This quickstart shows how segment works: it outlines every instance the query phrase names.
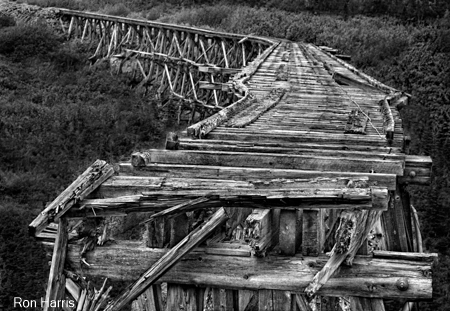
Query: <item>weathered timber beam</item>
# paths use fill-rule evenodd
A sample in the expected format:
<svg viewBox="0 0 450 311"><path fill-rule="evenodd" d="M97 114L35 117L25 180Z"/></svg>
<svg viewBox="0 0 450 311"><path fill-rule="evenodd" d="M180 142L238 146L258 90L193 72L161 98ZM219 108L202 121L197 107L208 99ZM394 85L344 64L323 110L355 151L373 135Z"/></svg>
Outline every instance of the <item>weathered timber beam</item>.
<svg viewBox="0 0 450 311"><path fill-rule="evenodd" d="M227 127L231 127L240 128L245 127L250 124L254 122L262 115L267 111L277 105L284 97L285 99L286 89L279 88L273 90L266 96L261 99L256 99L253 104L248 107L228 120L226 124Z"/></svg>
<svg viewBox="0 0 450 311"><path fill-rule="evenodd" d="M272 214L271 210L267 209L254 209L252 213L248 216L245 222L243 230L243 237L240 239L248 240L250 246L252 250L253 255L258 256L264 256L270 247L273 246L273 242L276 237L277 232L275 232L274 227L272 223Z"/></svg>
<svg viewBox="0 0 450 311"><path fill-rule="evenodd" d="M367 172L374 171L378 173L387 173L396 174L402 177L404 170L404 162L399 160L390 160L351 158L319 157L315 157L300 155L272 154L268 153L248 153L217 151L195 150L181 150L173 151L152 149L142 153L134 153L131 159L133 166L144 166L152 163L173 164L198 165L231 166L268 168L289 169L298 169L315 170Z"/></svg>
<svg viewBox="0 0 450 311"><path fill-rule="evenodd" d="M139 176L113 176L102 184L95 193L98 198L108 198L141 194L142 192L180 190L205 190L228 189L232 188L244 190L259 189L304 189L313 188L328 189L351 188L370 188L370 181L367 176L355 177L334 177L329 178L325 177L309 178L273 178L264 180L260 178L250 177L247 181L227 179L182 178Z"/></svg>
<svg viewBox="0 0 450 311"><path fill-rule="evenodd" d="M323 268L315 275L313 280L308 286L305 291L308 296L313 296L317 294L320 289L332 276L345 260L347 265L351 266L356 253L365 241L370 231L381 215L381 212L377 211L369 211L363 210L361 211L343 211L340 217L340 223L336 233L336 243L331 252L331 257Z"/></svg>
<svg viewBox="0 0 450 311"><path fill-rule="evenodd" d="M285 257L269 256L264 258L250 257L219 256L200 253L193 253L187 255L166 273L161 277L160 281L180 284L254 290L265 289L303 291L313 279L315 274L323 268L329 257ZM333 296L342 296L357 295L363 297L403 299L416 300L431 299L432 291L431 262L372 258L365 256L357 256L351 267L342 266L317 293L318 295ZM77 272L87 277L107 277L115 280L134 281L165 254L168 250L147 248L139 241L116 241L112 244L100 246L86 254L86 261L90 263L89 267L80 266L80 245L69 245L68 262ZM398 289L396 283L400 278L408 278L409 289L403 290Z"/></svg>
<svg viewBox="0 0 450 311"><path fill-rule="evenodd" d="M227 39L238 40L245 38L249 41L262 44L266 46L270 45L276 42L275 40L250 35L246 36L237 34L214 31L197 28L157 22L141 20L95 13L58 8L59 14L71 17L73 16L105 21L116 23L122 23L135 26L141 26L159 29L162 29L175 31L190 32L194 34L202 35L207 38L216 37Z"/></svg>
<svg viewBox="0 0 450 311"><path fill-rule="evenodd" d="M360 136L361 135L352 135L341 133L329 133L318 130L309 130L263 129L257 130L250 128L245 131L231 128L220 128L208 134L207 138L215 140L231 140L244 142L273 143L309 143L329 145L346 145L350 149L354 148L354 145L359 145L359 148L376 147L386 147L386 140L381 138L377 134ZM394 139L390 147L401 148L403 143L401 139Z"/></svg>
<svg viewBox="0 0 450 311"><path fill-rule="evenodd" d="M248 89L244 84L251 77L270 54L277 47L279 43L276 43L268 48L251 63L233 78L233 85L235 90L243 94L244 97L213 115L187 128L187 134L193 137L202 138L218 126L252 104L255 101L249 93Z"/></svg>
<svg viewBox="0 0 450 311"><path fill-rule="evenodd" d="M64 295L66 282L65 283L64 269L64 265L66 261L68 238L68 232L67 228L68 224L68 220L64 217L59 219L58 231L54 245L52 259L49 276L44 307L44 311L58 310L49 302L54 301L58 301L64 299Z"/></svg>
<svg viewBox="0 0 450 311"><path fill-rule="evenodd" d="M238 167L199 165L169 164L148 164L136 167L128 163L119 163L120 172L138 176L172 177L183 178L202 178L211 180L220 179L226 179L246 181L254 179L266 182L273 179L302 179L352 177L351 178L369 177L368 186L376 186L385 187L389 190L396 190L396 174L365 173L351 172L321 171L309 170L260 168Z"/></svg>
<svg viewBox="0 0 450 311"><path fill-rule="evenodd" d="M408 184L429 185L431 181L432 165L432 161L431 157L427 156L407 155L405 158L405 168L403 176L398 178L398 182L401 184Z"/></svg>
<svg viewBox="0 0 450 311"><path fill-rule="evenodd" d="M348 145L321 145L312 143L300 145L296 143L283 142L277 143L267 143L255 141L251 142L246 142L218 140L204 140L181 138L179 141L179 149L184 150L210 150L240 152L265 153L275 153L320 156L351 157L361 157L369 159L398 159L404 161L405 155L401 153L401 149L381 147L348 146Z"/></svg>
<svg viewBox="0 0 450 311"><path fill-rule="evenodd" d="M84 199L98 187L102 183L114 174L114 168L103 160L97 160L52 202L35 218L29 226L29 233L34 236L40 233L49 223L53 219L58 220L62 216L75 204L79 201Z"/></svg>
<svg viewBox="0 0 450 311"><path fill-rule="evenodd" d="M227 83L214 82L204 81L199 81L199 88L201 89L214 90L229 91L230 89L230 85Z"/></svg>
<svg viewBox="0 0 450 311"><path fill-rule="evenodd" d="M394 137L394 131L395 123L393 115L389 105L388 99L386 96L386 98L380 101L379 104L380 108L383 118L383 126L384 132L388 141L391 143Z"/></svg>
<svg viewBox="0 0 450 311"><path fill-rule="evenodd" d="M91 199L81 201L78 209L73 209L68 215L75 218L81 212L86 214L91 212L100 215L104 212L109 211L123 212L150 211L160 211L167 208L173 208L175 213L178 208L199 208L226 206L238 208L242 207L295 209L296 208L327 208L350 209L357 207L362 209L379 210L386 210L388 205L388 191L384 188L359 188L327 189L305 188L307 189L247 190L234 189L179 191L144 192L140 195L101 199ZM188 202L194 202L191 206Z"/></svg>
<svg viewBox="0 0 450 311"><path fill-rule="evenodd" d="M373 257L376 258L388 259L403 260L415 261L432 262L436 262L438 258L438 254L436 253L427 253L405 252L400 252L388 251L374 250L373 253Z"/></svg>
<svg viewBox="0 0 450 311"><path fill-rule="evenodd" d="M122 309L126 305L143 293L146 289L154 283L165 273L178 262L195 247L199 244L220 225L230 217L224 208L220 208L212 217L201 226L194 230L174 247L165 254L145 272L141 276L138 280L125 289L123 293L105 308L105 311L117 311Z"/></svg>

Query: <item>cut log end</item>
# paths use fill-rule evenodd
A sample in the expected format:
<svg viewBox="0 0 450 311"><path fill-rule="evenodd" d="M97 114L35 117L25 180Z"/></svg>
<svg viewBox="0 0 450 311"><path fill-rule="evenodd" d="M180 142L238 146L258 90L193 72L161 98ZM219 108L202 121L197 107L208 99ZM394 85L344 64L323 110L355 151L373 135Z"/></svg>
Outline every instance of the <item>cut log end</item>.
<svg viewBox="0 0 450 311"><path fill-rule="evenodd" d="M143 154L139 152L135 152L137 153L133 153L131 157L131 163L133 167L140 167L145 166L146 163L145 158Z"/></svg>

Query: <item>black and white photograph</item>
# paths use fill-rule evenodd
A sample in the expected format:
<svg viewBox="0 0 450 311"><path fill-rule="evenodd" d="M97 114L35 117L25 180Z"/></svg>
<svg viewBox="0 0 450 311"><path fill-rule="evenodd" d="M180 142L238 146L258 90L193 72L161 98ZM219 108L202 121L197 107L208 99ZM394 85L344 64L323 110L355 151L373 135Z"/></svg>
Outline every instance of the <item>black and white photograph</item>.
<svg viewBox="0 0 450 311"><path fill-rule="evenodd" d="M450 311L450 0L0 0L0 311Z"/></svg>

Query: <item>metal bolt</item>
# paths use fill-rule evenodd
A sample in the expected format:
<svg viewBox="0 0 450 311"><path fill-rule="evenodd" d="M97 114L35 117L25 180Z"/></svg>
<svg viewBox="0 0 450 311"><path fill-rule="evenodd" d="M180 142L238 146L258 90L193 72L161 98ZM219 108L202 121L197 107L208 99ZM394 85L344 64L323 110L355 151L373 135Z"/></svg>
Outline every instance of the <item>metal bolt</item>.
<svg viewBox="0 0 450 311"><path fill-rule="evenodd" d="M402 291L404 291L408 290L409 286L409 283L407 278L399 278L396 283L397 288Z"/></svg>

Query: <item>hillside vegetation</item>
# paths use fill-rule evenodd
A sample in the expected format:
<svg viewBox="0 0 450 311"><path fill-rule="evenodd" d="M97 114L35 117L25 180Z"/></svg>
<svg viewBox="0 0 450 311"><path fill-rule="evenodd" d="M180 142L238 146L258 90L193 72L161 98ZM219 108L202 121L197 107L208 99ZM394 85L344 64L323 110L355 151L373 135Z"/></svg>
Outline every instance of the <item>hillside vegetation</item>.
<svg viewBox="0 0 450 311"><path fill-rule="evenodd" d="M8 298L16 296L40 297L46 280L44 255L26 234L25 226L37 213L84 169L98 157L112 162L122 156L128 156L135 148L157 146L167 128L172 126L170 111L159 111L156 103L143 98L133 90L125 78L111 74L106 62L90 68L86 62L89 55L87 47L77 42L65 42L42 24L30 26L14 25L14 21L0 15L0 198L0 231L0 298L5 306L9 305ZM335 1L344 4L339 7L327 1L237 1L213 5L203 1L142 1L30 0L34 4L92 10L110 14L204 27L246 34L250 33L332 46L351 56L354 65L383 82L414 95L410 105L402 111L404 124L411 129L413 154L431 155L434 161L432 186L428 187L409 187L415 207L419 209L426 250L440 252L440 260L435 273L435 300L431 303L421 303L420 310L447 311L450 307L450 238L448 231L450 222L450 13L445 13L448 3L435 0L432 5L427 1ZM17 250L21 255L19 260L12 250ZM365 13L373 16L359 15L355 13Z"/></svg>

